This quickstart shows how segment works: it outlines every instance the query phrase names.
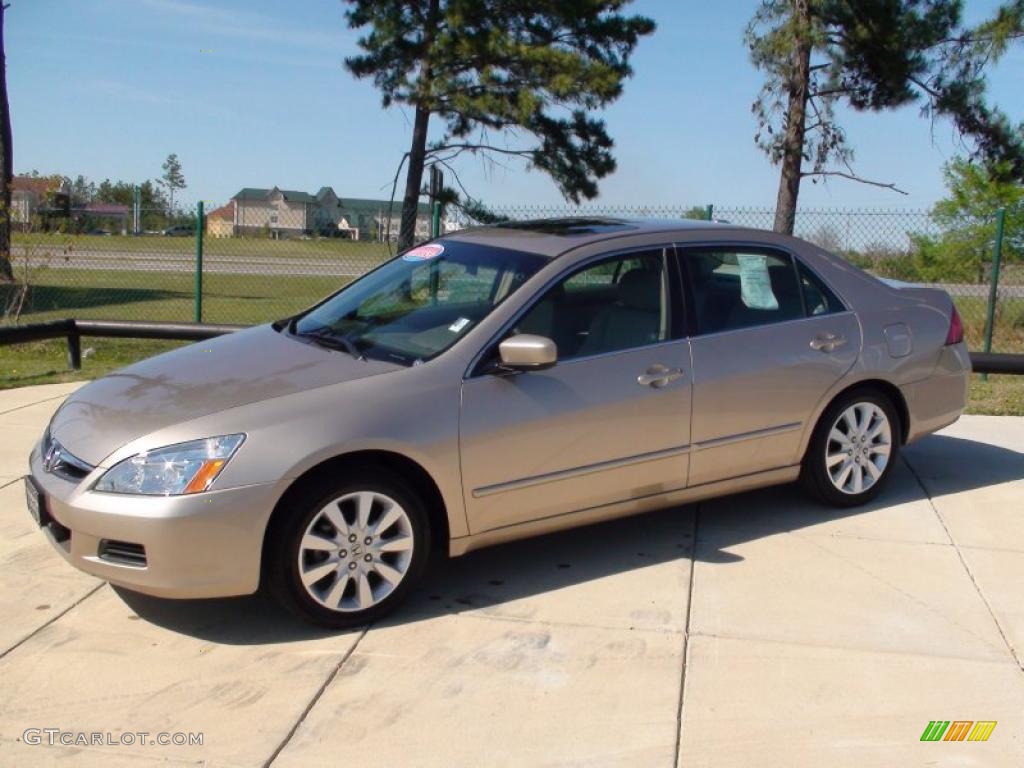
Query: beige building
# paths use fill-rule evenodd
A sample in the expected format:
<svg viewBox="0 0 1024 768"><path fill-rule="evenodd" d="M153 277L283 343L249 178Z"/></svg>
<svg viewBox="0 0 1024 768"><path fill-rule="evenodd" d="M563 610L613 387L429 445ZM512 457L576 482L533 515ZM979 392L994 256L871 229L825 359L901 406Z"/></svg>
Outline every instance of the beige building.
<svg viewBox="0 0 1024 768"><path fill-rule="evenodd" d="M209 212L206 216L205 226L207 235L214 237L231 237L234 233L235 202L232 200L226 205Z"/></svg>
<svg viewBox="0 0 1024 768"><path fill-rule="evenodd" d="M331 187L323 187L315 194L274 187L270 189L256 188L244 188L232 198L232 233L237 234L267 234L273 237L282 238L309 235L334 236L352 239L385 239L388 232L393 240L397 236L400 219L401 203L359 198L339 198ZM429 206L420 203L417 219L416 239L426 239L430 233ZM390 229L387 224L389 206L392 210Z"/></svg>
<svg viewBox="0 0 1024 768"><path fill-rule="evenodd" d="M64 180L59 177L44 177L16 176L12 179L11 210L12 223L21 228L26 228L32 223L33 219L40 211L53 203L53 195L64 190Z"/></svg>

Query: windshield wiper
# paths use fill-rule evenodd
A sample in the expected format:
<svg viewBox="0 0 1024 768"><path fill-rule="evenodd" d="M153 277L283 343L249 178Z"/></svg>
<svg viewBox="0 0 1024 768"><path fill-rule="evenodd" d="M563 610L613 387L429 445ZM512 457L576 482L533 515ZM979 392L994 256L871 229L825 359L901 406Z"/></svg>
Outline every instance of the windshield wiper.
<svg viewBox="0 0 1024 768"><path fill-rule="evenodd" d="M346 352L358 360L365 361L366 357L352 340L346 336L337 333L326 325L312 331L306 331L300 332L296 330L296 322L293 318L289 329L292 334L300 338L307 338L324 347Z"/></svg>

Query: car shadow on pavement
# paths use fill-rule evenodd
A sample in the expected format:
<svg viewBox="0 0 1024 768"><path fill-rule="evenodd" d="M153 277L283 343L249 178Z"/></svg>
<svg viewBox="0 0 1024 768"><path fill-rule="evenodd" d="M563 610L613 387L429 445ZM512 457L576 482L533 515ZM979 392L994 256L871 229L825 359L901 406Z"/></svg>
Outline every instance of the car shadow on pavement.
<svg viewBox="0 0 1024 768"><path fill-rule="evenodd" d="M742 542L838 521L853 516L878 513L879 539L887 536L885 510L925 498L922 482L929 496L954 493L1024 478L1024 454L977 441L945 436L931 436L908 448L884 492L872 504L840 510L811 501L795 483L639 515L472 552L463 557L437 562L407 602L383 622L388 625L406 624L461 612L498 610L505 617L528 619L535 607L530 604L548 592L585 585L607 577L676 561L687 571L694 552L700 562L726 564L744 559L729 550ZM154 598L120 589L116 592L140 618L167 629L219 643L243 645L309 640L343 633L305 625L262 596L222 599L177 601ZM580 600L594 596L581 588Z"/></svg>

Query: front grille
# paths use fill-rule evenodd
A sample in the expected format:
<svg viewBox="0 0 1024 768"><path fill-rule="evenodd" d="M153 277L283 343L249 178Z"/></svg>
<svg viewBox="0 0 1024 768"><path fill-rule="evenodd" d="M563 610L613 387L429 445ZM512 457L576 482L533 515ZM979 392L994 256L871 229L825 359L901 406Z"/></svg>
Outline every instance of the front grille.
<svg viewBox="0 0 1024 768"><path fill-rule="evenodd" d="M103 539L99 542L98 557L103 560L123 565L142 568L146 567L147 562L144 545L134 543Z"/></svg>
<svg viewBox="0 0 1024 768"><path fill-rule="evenodd" d="M43 466L46 471L73 482L79 482L91 473L94 467L71 454L47 431L43 443Z"/></svg>

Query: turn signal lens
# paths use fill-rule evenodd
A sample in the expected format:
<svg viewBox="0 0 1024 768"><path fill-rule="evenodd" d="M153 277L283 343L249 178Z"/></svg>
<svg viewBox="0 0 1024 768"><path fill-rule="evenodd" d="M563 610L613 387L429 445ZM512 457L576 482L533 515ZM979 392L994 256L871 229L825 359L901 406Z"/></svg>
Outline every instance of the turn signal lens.
<svg viewBox="0 0 1024 768"><path fill-rule="evenodd" d="M964 340L964 332L962 320L955 306L953 306L950 321L950 325L945 342L946 346L960 343Z"/></svg>
<svg viewBox="0 0 1024 768"><path fill-rule="evenodd" d="M207 460L184 489L185 494L199 493L206 490L210 485L226 462L226 459L216 459L214 460Z"/></svg>

